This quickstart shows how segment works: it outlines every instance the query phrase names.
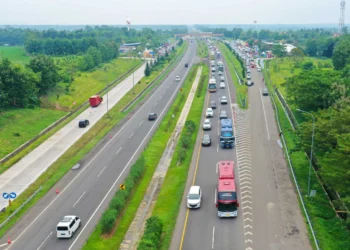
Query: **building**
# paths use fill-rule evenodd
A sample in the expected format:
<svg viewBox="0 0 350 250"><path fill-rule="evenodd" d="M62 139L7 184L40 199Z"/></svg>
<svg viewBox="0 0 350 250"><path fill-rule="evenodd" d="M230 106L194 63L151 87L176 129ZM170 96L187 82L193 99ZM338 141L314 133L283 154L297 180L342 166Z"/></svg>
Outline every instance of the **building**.
<svg viewBox="0 0 350 250"><path fill-rule="evenodd" d="M127 53L127 52L136 50L136 48L140 45L142 44L140 43L131 43L127 44L124 44L119 47L119 52L122 53Z"/></svg>

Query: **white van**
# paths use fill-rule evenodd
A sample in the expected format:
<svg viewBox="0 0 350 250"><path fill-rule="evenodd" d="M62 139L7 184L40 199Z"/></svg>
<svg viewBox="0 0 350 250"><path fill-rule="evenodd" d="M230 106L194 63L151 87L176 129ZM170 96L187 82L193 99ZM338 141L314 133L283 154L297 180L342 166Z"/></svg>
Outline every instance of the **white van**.
<svg viewBox="0 0 350 250"><path fill-rule="evenodd" d="M81 225L81 221L77 216L73 215L67 215L69 216L64 216L63 218L58 224L56 229L57 233L57 238L71 238L80 226Z"/></svg>
<svg viewBox="0 0 350 250"><path fill-rule="evenodd" d="M187 207L190 208L200 208L201 204L202 191L201 190L200 186L191 186L191 187L188 194L187 199Z"/></svg>

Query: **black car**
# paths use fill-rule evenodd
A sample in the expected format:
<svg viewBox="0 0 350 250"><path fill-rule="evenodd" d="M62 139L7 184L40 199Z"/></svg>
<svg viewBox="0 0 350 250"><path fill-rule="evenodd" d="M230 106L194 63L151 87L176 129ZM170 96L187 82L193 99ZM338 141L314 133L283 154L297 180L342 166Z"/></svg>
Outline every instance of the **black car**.
<svg viewBox="0 0 350 250"><path fill-rule="evenodd" d="M149 113L148 118L149 121L154 120L157 118L157 114L155 113Z"/></svg>
<svg viewBox="0 0 350 250"><path fill-rule="evenodd" d="M215 101L211 101L210 104L210 108L215 109L216 109L216 102Z"/></svg>
<svg viewBox="0 0 350 250"><path fill-rule="evenodd" d="M211 138L209 134L204 134L202 140L202 145L205 146L210 146L211 144Z"/></svg>
<svg viewBox="0 0 350 250"><path fill-rule="evenodd" d="M185 67L188 67L190 65L187 63L186 62Z"/></svg>
<svg viewBox="0 0 350 250"><path fill-rule="evenodd" d="M89 124L89 120L85 119L84 120L80 120L79 123L79 128L84 128L88 126Z"/></svg>
<svg viewBox="0 0 350 250"><path fill-rule="evenodd" d="M269 95L268 90L269 89L265 88L264 87L262 95L264 96L268 96Z"/></svg>

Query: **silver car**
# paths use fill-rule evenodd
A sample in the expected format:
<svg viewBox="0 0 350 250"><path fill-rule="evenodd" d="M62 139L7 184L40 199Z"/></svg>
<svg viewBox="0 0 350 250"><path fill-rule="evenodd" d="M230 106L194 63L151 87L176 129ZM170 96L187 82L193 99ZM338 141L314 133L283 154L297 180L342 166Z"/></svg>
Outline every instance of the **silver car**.
<svg viewBox="0 0 350 250"><path fill-rule="evenodd" d="M205 119L203 123L203 130L211 130L211 123L209 119Z"/></svg>
<svg viewBox="0 0 350 250"><path fill-rule="evenodd" d="M228 102L227 97L226 96L222 96L220 102L222 104L227 104Z"/></svg>

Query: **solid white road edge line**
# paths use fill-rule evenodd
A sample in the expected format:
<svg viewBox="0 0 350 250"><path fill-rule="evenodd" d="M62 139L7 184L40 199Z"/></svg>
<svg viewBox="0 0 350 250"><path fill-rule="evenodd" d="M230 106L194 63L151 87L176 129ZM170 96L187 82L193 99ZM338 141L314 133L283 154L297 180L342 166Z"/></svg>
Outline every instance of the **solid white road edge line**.
<svg viewBox="0 0 350 250"><path fill-rule="evenodd" d="M42 247L49 237L52 235L53 231L50 232L50 233L41 244L37 249L38 250Z"/></svg>
<svg viewBox="0 0 350 250"><path fill-rule="evenodd" d="M115 185L116 185L120 178L128 167L131 162L136 155L143 144L154 128L157 123L154 123L153 125L142 141L139 146L136 150L132 156L129 161L123 169L122 171L111 187L106 194L98 206L85 224L85 225L75 239L71 245L68 250L71 250L74 245L90 222L97 212L102 205L105 200L113 189ZM178 85L177 89L176 89L161 113L159 116L160 117L161 117L163 113L167 110L167 108L176 94L177 94L179 89L181 85ZM186 75L186 74L188 71L184 74Z"/></svg>
<svg viewBox="0 0 350 250"><path fill-rule="evenodd" d="M61 196L64 191L68 189L68 188L90 165L93 161L93 160L97 158L100 153L110 144L117 135L122 132L125 127L129 124L131 120L128 120L124 125L101 149L88 163L85 168L82 169L73 179L66 187L62 189L61 193L59 194L62 194L55 197L43 210L26 228L22 231L16 239L16 241L27 231L43 213ZM161 86L152 94L154 95L163 88L161 87L166 85L159 85ZM153 99L152 98L148 98L148 100L141 106L144 106L149 102ZM143 109L141 108L133 115L135 116ZM179 85L177 89L177 91L175 91L173 95L178 92L180 85ZM8 249L12 246L14 245L12 243ZM188 69L185 74L185 76L188 72ZM14 243L15 239L11 242ZM170 99L168 103L169 103L171 99Z"/></svg>
<svg viewBox="0 0 350 250"><path fill-rule="evenodd" d="M266 126L268 136L268 140L270 140L270 138L268 126L266 114L266 111L265 110L263 101L261 88L259 88L260 96L261 101L262 103L264 114L264 115Z"/></svg>
<svg viewBox="0 0 350 250"><path fill-rule="evenodd" d="M72 207L74 208L76 205L82 198L86 192L85 190L84 192L78 199L74 204ZM105 166L104 170L106 168Z"/></svg>

